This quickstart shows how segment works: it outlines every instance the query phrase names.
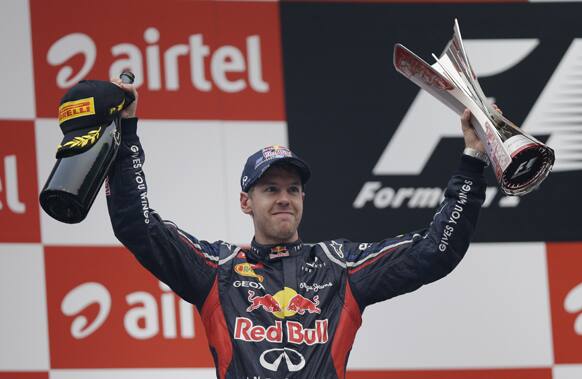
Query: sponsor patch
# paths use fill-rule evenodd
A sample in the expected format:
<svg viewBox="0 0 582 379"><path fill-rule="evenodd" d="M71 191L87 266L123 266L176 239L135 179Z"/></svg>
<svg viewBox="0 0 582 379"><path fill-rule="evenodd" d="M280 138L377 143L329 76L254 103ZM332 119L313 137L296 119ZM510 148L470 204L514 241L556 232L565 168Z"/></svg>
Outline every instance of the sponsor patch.
<svg viewBox="0 0 582 379"><path fill-rule="evenodd" d="M274 259L282 257L286 257L289 256L289 253L287 248L283 246L278 246L271 248L271 251L269 255L270 259Z"/></svg>
<svg viewBox="0 0 582 379"><path fill-rule="evenodd" d="M63 144L58 146L57 149L59 150L63 148L83 148L88 144L93 145L99 138L101 130L101 126L99 129L89 131L86 135L78 136L74 137L74 139Z"/></svg>
<svg viewBox="0 0 582 379"><path fill-rule="evenodd" d="M259 263L257 264L245 263L241 263L234 266L234 271L238 274L244 276L258 278L259 282L263 282L264 281L264 277L262 275L256 274L254 270L257 269L262 269L263 265Z"/></svg>
<svg viewBox="0 0 582 379"><path fill-rule="evenodd" d="M283 333L283 325L282 321L275 321L275 325L266 327L259 325L255 325L251 319L243 317L237 317L235 325L234 338L238 340L249 342L261 342L265 340L272 343L282 343L285 336L288 342L297 345L305 344L310 346L316 344L324 344L328 342L328 319L316 320L314 328L305 328L301 323L294 321L286 321L286 334Z"/></svg>
<svg viewBox="0 0 582 379"><path fill-rule="evenodd" d="M267 147L262 150L262 157L258 158L255 163L255 169L264 162L277 158L281 158L292 157L291 151L287 148L283 146L277 145Z"/></svg>
<svg viewBox="0 0 582 379"><path fill-rule="evenodd" d="M251 312L257 309L261 309L272 314L276 317L280 319L293 316L296 314L303 315L306 313L313 314L313 313L320 314L319 301L319 296L314 296L313 299L309 299L299 294L292 288L286 287L273 295L268 294L256 296L254 291L248 290L248 300L250 304L246 312Z"/></svg>
<svg viewBox="0 0 582 379"><path fill-rule="evenodd" d="M62 104L59 108L59 123L62 123L66 121L80 117L95 115L94 97L87 98L68 102Z"/></svg>

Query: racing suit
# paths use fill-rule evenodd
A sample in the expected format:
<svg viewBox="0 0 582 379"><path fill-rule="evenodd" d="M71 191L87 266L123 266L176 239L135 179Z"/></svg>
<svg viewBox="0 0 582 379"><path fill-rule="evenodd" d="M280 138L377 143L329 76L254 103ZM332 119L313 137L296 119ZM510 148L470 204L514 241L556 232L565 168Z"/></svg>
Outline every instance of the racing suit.
<svg viewBox="0 0 582 379"><path fill-rule="evenodd" d="M361 321L361 314L368 305L413 291L448 274L459 262L467 250L485 192L482 161L464 155L458 170L449 181L445 196L428 229L402 235L373 243L357 243L339 239L312 244L297 242L285 245L263 246L253 241L250 248L244 249L222 241L210 243L196 238L167 221L149 208L143 170L144 154L136 133L137 119L124 120L121 146L108 178L107 202L115 235L149 271L172 288L177 294L197 307L205 327L218 378L344 378L349 353Z"/></svg>

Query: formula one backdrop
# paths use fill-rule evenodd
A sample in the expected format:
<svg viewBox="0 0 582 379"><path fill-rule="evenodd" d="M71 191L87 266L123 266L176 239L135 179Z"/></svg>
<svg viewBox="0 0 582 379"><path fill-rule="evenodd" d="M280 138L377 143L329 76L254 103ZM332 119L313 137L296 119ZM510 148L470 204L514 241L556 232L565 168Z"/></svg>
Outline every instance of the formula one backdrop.
<svg viewBox="0 0 582 379"><path fill-rule="evenodd" d="M56 115L60 97L79 80L115 78L124 68L134 71L139 89L139 132L147 157L145 167L151 207L200 239L247 243L252 239L252 221L238 209L239 179L246 157L266 145L285 144L310 163L314 174L306 189L305 213L300 233L306 243L342 237L366 243L428 226L451 173L455 170L464 144L457 116L392 69L392 45L402 43L429 61L430 53L440 54L451 36L454 17L459 19L468 53L487 95L501 107L507 117L556 150L554 170L538 190L521 198L502 195L489 168L487 197L472 246L458 268L445 279L412 293L368 308L350 356L348 378L523 379L573 379L582 377L582 242L580 180L582 165L582 3L545 3L467 3L179 1L4 0L0 5L0 305L0 379L51 378L57 379L214 378L215 373L200 318L194 308L145 271L113 235L102 191L85 221L76 225L59 224L40 209L37 198L54 164L56 147L62 138ZM255 279L242 276L231 285L258 289ZM325 283L312 283L318 291L326 291Z"/></svg>

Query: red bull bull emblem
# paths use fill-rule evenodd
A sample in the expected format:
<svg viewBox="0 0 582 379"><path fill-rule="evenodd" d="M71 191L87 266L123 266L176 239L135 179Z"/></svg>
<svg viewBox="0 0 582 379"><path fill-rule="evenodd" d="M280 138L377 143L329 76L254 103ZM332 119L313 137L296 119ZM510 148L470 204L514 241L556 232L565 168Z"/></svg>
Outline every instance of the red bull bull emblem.
<svg viewBox="0 0 582 379"><path fill-rule="evenodd" d="M319 303L318 296L314 296L313 301L306 298L299 294L297 294L292 298L287 306L288 311L296 312L302 315L307 311L309 313L314 313L321 314L320 310L318 307Z"/></svg>
<svg viewBox="0 0 582 379"><path fill-rule="evenodd" d="M276 246L272 248L269 255L270 259L280 258L281 257L285 257L289 256L289 253L286 247L284 246Z"/></svg>
<svg viewBox="0 0 582 379"><path fill-rule="evenodd" d="M273 314L277 318L282 319L293 316L296 314L303 315L306 313L313 314L320 314L319 301L318 294L311 299L305 297L289 287L285 287L283 290L279 291L273 295L267 294L260 296L255 296L255 292L251 290L248 291L248 300L251 305L247 308L247 312L251 312L262 307L263 310Z"/></svg>
<svg viewBox="0 0 582 379"><path fill-rule="evenodd" d="M247 308L247 312L251 312L257 309L262 307L265 311L272 313L281 311L281 308L278 302L272 295L268 294L261 296L255 296L255 292L249 289L248 294L249 294L248 301L252 304Z"/></svg>

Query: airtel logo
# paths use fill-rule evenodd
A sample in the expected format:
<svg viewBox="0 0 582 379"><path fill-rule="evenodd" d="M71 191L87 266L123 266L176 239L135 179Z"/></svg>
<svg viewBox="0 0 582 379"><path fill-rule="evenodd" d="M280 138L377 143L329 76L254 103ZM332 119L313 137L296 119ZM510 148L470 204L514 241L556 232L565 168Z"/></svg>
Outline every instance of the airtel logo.
<svg viewBox="0 0 582 379"><path fill-rule="evenodd" d="M6 204L8 209L15 214L23 214L26 210L26 205L20 200L19 195L18 184L17 161L15 155L9 155L4 157L4 180L0 179L0 192L5 192ZM4 204L0 200L0 211L4 209Z"/></svg>
<svg viewBox="0 0 582 379"><path fill-rule="evenodd" d="M109 77L115 77L124 70L129 69L136 75L135 83L138 87L145 83L148 89L152 91L164 90L171 91L179 90L186 78L180 78L180 65L189 63L190 83L195 89L202 92L210 92L215 85L219 90L229 93L236 93L249 88L255 92L264 93L269 91L269 84L263 78L260 37L256 35L246 36L246 55L237 47L230 45L221 46L213 51L205 44L202 34L190 35L185 43L174 44L162 52L159 47L160 31L153 26L144 30L143 39L148 44L144 51L134 44L127 42L122 42L111 47L110 52L115 59L109 66ZM54 42L49 49L46 58L47 62L52 66L61 66L56 77L56 83L59 88L69 88L85 77L92 69L99 54L94 40L88 35L81 33L71 33ZM70 59L80 54L85 58L80 70L75 73L72 67L66 64ZM206 72L205 65L209 59L210 73ZM241 77L240 73L246 73L246 78Z"/></svg>
<svg viewBox="0 0 582 379"><path fill-rule="evenodd" d="M564 309L569 313L577 313L582 312L582 283L580 283L568 293L564 300ZM577 335L582 335L582 313L578 315L574 324L574 330Z"/></svg>
<svg viewBox="0 0 582 379"><path fill-rule="evenodd" d="M129 307L123 318L124 329L130 337L141 340L152 338L158 335L161 327L163 337L169 339L177 339L177 319L175 309L175 296L166 284L159 282L159 287L164 292L158 301L152 294L142 291L133 292L125 295L125 302ZM105 286L96 282L87 282L76 287L67 293L61 303L60 309L65 316L74 317L69 330L74 339L83 339L88 337L99 330L107 320L112 308L112 301L111 294ZM180 338L193 339L195 335L194 330L193 306L180 298L179 305ZM90 321L80 313L91 305L98 305L98 313L94 320ZM161 313L161 323L158 317ZM160 306L161 312L157 312Z"/></svg>

